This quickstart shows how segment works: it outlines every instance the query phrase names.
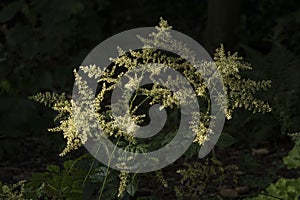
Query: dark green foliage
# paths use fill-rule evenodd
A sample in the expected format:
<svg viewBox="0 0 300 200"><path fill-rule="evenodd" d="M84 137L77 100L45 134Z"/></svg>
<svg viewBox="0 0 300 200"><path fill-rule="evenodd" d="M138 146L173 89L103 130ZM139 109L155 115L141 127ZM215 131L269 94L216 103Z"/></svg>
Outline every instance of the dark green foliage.
<svg viewBox="0 0 300 200"><path fill-rule="evenodd" d="M228 133L225 133L225 132L221 134L217 144L216 144L218 147L225 148L230 146L234 144L235 142L236 144L236 141L233 136Z"/></svg>
<svg viewBox="0 0 300 200"><path fill-rule="evenodd" d="M50 165L46 171L43 166L50 163L61 162L57 155L62 149L64 145L61 135L47 133L47 128L57 126L52 121L55 113L32 102L27 97L41 91L51 91L59 94L63 91L72 92L73 81L72 69L80 64L85 56L94 46L113 34L132 28L147 26L153 26L161 15L169 20L176 29L203 43L205 42L202 36L206 26L207 1L141 0L124 1L106 0L87 1L83 0L2 0L0 4L0 165L0 177L9 176L9 180L1 180L10 186L22 177L14 176L14 172L6 172L16 166L22 170L24 162L34 171L45 171L37 174L25 184L25 194L36 200L38 196L42 199L75 199L83 196L88 199L98 198L100 189L106 174L106 167L95 165L89 173L92 159L83 159L70 169L75 160L67 161L64 166ZM245 197L257 195L260 191L265 190L257 199L294 199L298 194L299 178L293 176L299 169L299 152L297 143L292 145L285 133L299 131L300 110L299 101L300 92L299 65L300 40L299 29L299 0L245 0L240 5L240 22L234 29L236 43L230 44L234 51L238 50L255 69L244 74L256 80L265 79L272 79L272 87L267 93L257 94L258 98L267 99L273 109L271 114L263 115L240 111L234 113L232 121L226 123L224 132L221 136L216 149L228 153L223 157L218 157L223 163L237 163L244 174L238 183L250 187ZM103 192L103 199L116 199L119 182L118 172L109 169L106 187ZM140 180L131 177L123 198L141 200L157 199L137 192L146 188L141 188ZM271 154L275 154L275 167L271 167L264 156L251 156L251 148L271 148ZM206 176L198 176L200 184L196 186L204 188L207 194L219 195L213 178L206 183L206 189L200 180ZM220 173L220 162L213 166L195 164L189 168L199 170L215 169L216 174ZM192 145L185 155L194 159L200 149L197 145ZM183 193L189 191L184 189L191 185L189 181L178 186ZM167 180L172 182L174 174L167 173ZM175 192L163 199L174 199ZM168 138L162 138L160 145L167 142ZM277 161L278 157L283 158L283 163ZM283 148L285 153L277 153ZM72 159L75 155L71 155L66 159ZM227 45L228 41L219 41ZM145 181L150 185L146 176ZM86 178L86 184L82 185Z"/></svg>
<svg viewBox="0 0 300 200"><path fill-rule="evenodd" d="M296 143L292 150L288 153L288 156L284 157L283 160L285 165L287 165L287 168L290 169L295 168L299 168L300 166L300 145L299 143L300 142Z"/></svg>
<svg viewBox="0 0 300 200"><path fill-rule="evenodd" d="M221 162L214 157L210 158L207 158L201 162L197 162L184 164L186 168L185 169L181 169L177 171L182 177L179 185L175 186L175 190L176 196L179 199L215 199L222 198L218 194L217 188L227 181L236 182L237 178L235 175L237 168L237 166L232 165L224 167Z"/></svg>
<svg viewBox="0 0 300 200"><path fill-rule="evenodd" d="M87 174L88 170L77 166L81 163L78 163L86 156L78 158L77 160L69 160L65 162L62 168L56 165L47 165L47 171L42 173L34 173L30 181L26 186L27 192L25 196L28 198L39 199L83 199L83 189L85 186L84 182L86 174Z"/></svg>

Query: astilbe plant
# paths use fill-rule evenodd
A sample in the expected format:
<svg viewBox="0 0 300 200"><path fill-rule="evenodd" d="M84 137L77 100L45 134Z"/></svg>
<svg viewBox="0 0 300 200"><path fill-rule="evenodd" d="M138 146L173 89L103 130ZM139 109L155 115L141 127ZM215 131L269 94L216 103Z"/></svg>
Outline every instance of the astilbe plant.
<svg viewBox="0 0 300 200"><path fill-rule="evenodd" d="M119 57L111 59L112 63L109 67L103 70L94 65L86 66L79 66L81 73L74 69L76 85L81 100L80 102L69 99L65 93L59 94L47 92L36 94L30 98L54 109L58 114L55 120L59 122L59 126L48 130L52 132L62 132L67 142L65 149L61 152L60 156L64 156L71 151L77 149L85 143L90 138L95 136L91 133L94 127L99 126L105 135L127 150L137 152L146 152L151 150L150 144L141 144L133 136L138 127L136 124L142 124L146 119L146 114L141 114L140 110L144 108L148 109L151 105L159 103L162 108L175 109L181 106L175 95L186 97L193 95L205 102L205 105L210 105L209 94L207 89L207 85L201 74L195 70L193 66L183 58L158 49L152 48L154 43L160 46L180 49L186 56L193 57L192 52L181 43L173 39L170 35L168 31L172 29L165 20L161 19L159 26L156 27L157 32L152 34L149 39L138 37L145 45L144 49L132 51L125 53L119 47ZM259 112L263 113L272 111L269 104L261 100L255 98L255 93L260 90L265 90L270 87L271 82L267 80L257 81L243 78L239 72L251 69L250 65L246 63L236 54L226 53L222 44L221 47L216 50L214 59L217 72L221 77L224 84L227 103L222 107L228 120L231 119L233 110L237 108L243 108L254 113ZM138 87L142 77L137 77L137 72L142 73L146 71L150 73L150 79L154 80L156 75L165 71L167 67L177 70L188 80L195 90L195 94L184 93L182 94L175 94L168 89L168 82L161 82L164 87L159 84L155 83L148 87ZM129 80L124 87L130 91L135 91L135 95L131 100L128 113L130 117L124 116L112 117L110 107L106 105L110 95L118 85L122 76L126 76ZM211 119L209 109L194 113L195 119L190 123L190 127L195 135L194 142L200 146L209 139L211 132L208 127ZM121 181L119 191L119 197L125 189L128 178L128 172L120 172ZM92 90L83 76L98 81L98 90L95 97ZM205 70L210 70L210 63L202 63ZM97 124L89 123L87 119L92 118L97 119ZM134 70L135 76L130 76L127 72ZM114 105L121 110L123 105ZM157 63L156 67L151 67L151 63ZM180 87L181 83L179 79L176 83ZM126 92L122 95L131 95L130 92Z"/></svg>
<svg viewBox="0 0 300 200"><path fill-rule="evenodd" d="M300 177L289 178L285 178L281 177L276 182L271 184L263 191L257 196L251 199L254 200L264 200L281 199L298 200L300 197ZM294 169L299 170L300 166L300 132L295 132L297 133L290 133L288 134L295 143L295 145L291 151L289 152L287 156L283 158L283 162L287 167L287 169Z"/></svg>
<svg viewBox="0 0 300 200"><path fill-rule="evenodd" d="M6 199L17 200L21 200L25 199L24 196L25 191L24 186L26 181L23 180L16 183L10 186L5 184L3 186L1 182L0 183L0 199Z"/></svg>

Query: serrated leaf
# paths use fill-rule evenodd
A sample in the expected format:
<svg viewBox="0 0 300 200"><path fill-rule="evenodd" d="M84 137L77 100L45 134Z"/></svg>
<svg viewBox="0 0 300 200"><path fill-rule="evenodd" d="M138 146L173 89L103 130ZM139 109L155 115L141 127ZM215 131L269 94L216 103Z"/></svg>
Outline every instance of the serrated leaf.
<svg viewBox="0 0 300 200"><path fill-rule="evenodd" d="M253 200L272 200L276 198L277 199L281 199L298 200L298 199L300 196L300 179L287 179L281 178L275 183L270 185L266 190L267 194L261 195L258 196L253 198Z"/></svg>
<svg viewBox="0 0 300 200"><path fill-rule="evenodd" d="M287 168L290 169L296 168L300 167L300 145L298 144L296 144L293 148L288 154L287 156L283 158L283 161L286 166L287 164Z"/></svg>

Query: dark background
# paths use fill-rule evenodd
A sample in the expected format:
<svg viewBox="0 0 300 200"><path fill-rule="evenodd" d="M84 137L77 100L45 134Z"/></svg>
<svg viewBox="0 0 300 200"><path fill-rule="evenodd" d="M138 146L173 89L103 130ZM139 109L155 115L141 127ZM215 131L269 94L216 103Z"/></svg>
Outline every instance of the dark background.
<svg viewBox="0 0 300 200"><path fill-rule="evenodd" d="M300 45L300 11L299 0L202 0L133 0L127 1L105 0L88 1L84 0L19 0L15 1L1 0L0 23L0 158L0 181L9 182L29 178L32 172L43 171L47 164L59 163L63 160L76 155L76 151L62 159L58 156L65 144L61 134L48 133L47 128L56 126L52 120L55 115L53 111L29 100L28 97L42 91L63 92L71 93L73 85L73 69L79 66L88 52L105 39L120 32L133 28L158 25L159 17L165 18L174 29L192 37L201 44L213 55L213 51L223 43L226 50L233 52L238 51L253 67L253 71L244 74L256 80L263 79L272 79L272 89L257 95L269 101L273 108L273 112L265 115L253 115L249 112L237 111L231 121L227 122L225 128L235 138L235 143L230 150L221 150L219 155L227 155L233 151L239 154L239 167L247 169L251 163L254 176L248 177L247 185L258 184L257 180L263 181L261 188L276 179L275 175L279 173L278 167L271 167L269 162L265 162L260 158L252 157L253 149L266 149L276 158L281 159L293 145L285 133L299 131L300 114L300 67L299 63ZM254 172L269 168L273 169L266 174L267 179L258 179L260 175Z"/></svg>

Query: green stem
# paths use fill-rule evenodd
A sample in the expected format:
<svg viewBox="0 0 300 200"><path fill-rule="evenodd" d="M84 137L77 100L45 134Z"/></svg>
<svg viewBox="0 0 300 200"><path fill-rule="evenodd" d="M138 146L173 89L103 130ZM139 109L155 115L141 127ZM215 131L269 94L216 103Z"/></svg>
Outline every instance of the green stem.
<svg viewBox="0 0 300 200"><path fill-rule="evenodd" d="M114 149L110 157L109 158L108 165L106 170L106 174L104 178L103 185L102 183L101 189L100 191L98 200L102 200L101 199L104 189L107 179L109 171L111 160L112 156L114 153L116 149L117 145L120 140L120 136L119 136L115 146L114 145Z"/></svg>
<svg viewBox="0 0 300 200"><path fill-rule="evenodd" d="M134 113L146 100L150 98L150 96L148 96L141 102L140 102L138 106L136 106L132 113Z"/></svg>
<svg viewBox="0 0 300 200"><path fill-rule="evenodd" d="M99 197L98 200L101 200L103 193L104 189L107 179L109 171L109 169L111 161L112 156L116 149L117 145L120 140L120 136L119 136L111 156L109 158L108 165L106 170L106 174L104 178L103 185L102 183L101 189L99 193ZM130 101L130 105L129 109L131 110L134 101L138 95L138 89L140 85L140 83L138 83L135 94L131 102ZM137 108L143 104L149 97L146 97L137 107ZM143 70L142 75L143 77L144 72Z"/></svg>
<svg viewBox="0 0 300 200"><path fill-rule="evenodd" d="M100 149L100 144L97 150L96 154L91 165L87 174L85 177L84 182L83 180L82 187L83 187L88 178L88 177L90 174L95 163L96 159L95 157L97 156Z"/></svg>
<svg viewBox="0 0 300 200"><path fill-rule="evenodd" d="M135 91L136 91L134 96L131 102L130 103L130 108L131 110L134 101L138 95L138 89L140 86L140 82L138 82L138 84ZM143 76L145 72L143 69L141 77L142 76Z"/></svg>

